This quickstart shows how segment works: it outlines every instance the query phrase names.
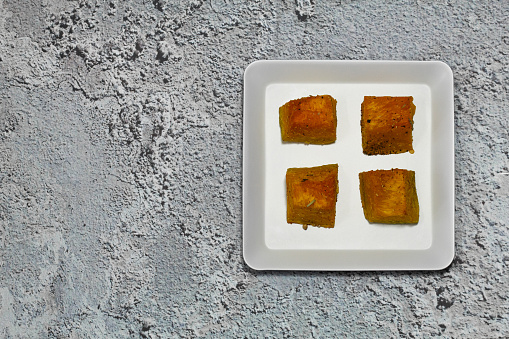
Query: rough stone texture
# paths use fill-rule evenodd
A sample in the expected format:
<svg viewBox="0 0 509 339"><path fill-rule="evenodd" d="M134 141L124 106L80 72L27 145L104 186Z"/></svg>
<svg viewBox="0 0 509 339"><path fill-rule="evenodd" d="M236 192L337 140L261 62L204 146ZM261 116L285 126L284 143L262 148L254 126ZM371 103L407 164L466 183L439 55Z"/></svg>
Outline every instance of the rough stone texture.
<svg viewBox="0 0 509 339"><path fill-rule="evenodd" d="M508 88L509 48L509 1L321 1L317 0L249 1L232 0L188 1L152 0L0 0L0 338L110 338L271 337L324 338L337 337L404 338L509 338L509 218ZM243 263L241 242L242 138L243 71L250 62L261 59L362 59L441 60L451 65L455 79L456 165L456 259L448 269L438 272L391 272L349 273L327 272L254 272Z"/></svg>

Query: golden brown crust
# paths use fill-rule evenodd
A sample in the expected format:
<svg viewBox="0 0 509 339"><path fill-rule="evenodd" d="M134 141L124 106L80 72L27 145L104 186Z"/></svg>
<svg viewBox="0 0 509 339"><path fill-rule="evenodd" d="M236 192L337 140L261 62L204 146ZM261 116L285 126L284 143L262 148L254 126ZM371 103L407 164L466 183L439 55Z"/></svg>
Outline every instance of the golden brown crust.
<svg viewBox="0 0 509 339"><path fill-rule="evenodd" d="M337 101L329 95L321 95L317 96L311 96L290 101L279 108L279 118L282 140L286 142L291 142L311 144L328 144L336 142L336 132L337 122L336 109Z"/></svg>
<svg viewBox="0 0 509 339"><path fill-rule="evenodd" d="M390 170L378 170L359 173L361 200L365 217L370 223L401 224L416 224L419 220L419 207L417 194L415 184L415 172L410 170L398 169L392 169Z"/></svg>
<svg viewBox="0 0 509 339"><path fill-rule="evenodd" d="M413 97L385 97L365 96L361 108L361 128L363 152L368 155L382 155L403 153L408 152L413 153L413 141L412 134L414 121L413 120L416 108L413 102Z"/></svg>
<svg viewBox="0 0 509 339"><path fill-rule="evenodd" d="M338 190L338 164L332 164L317 167L307 168L289 168L286 174L287 196L287 222L308 225L319 226L327 228L333 228L335 224L336 206Z"/></svg>

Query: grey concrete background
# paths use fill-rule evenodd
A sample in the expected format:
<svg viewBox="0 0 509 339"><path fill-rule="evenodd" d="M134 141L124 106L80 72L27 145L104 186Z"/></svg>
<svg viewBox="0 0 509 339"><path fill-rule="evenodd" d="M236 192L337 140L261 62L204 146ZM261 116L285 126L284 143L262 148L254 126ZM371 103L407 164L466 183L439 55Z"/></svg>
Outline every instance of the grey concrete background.
<svg viewBox="0 0 509 339"><path fill-rule="evenodd" d="M203 337L257 338L261 337L330 338L505 338L509 337L508 225L509 187L508 119L509 1L355 1L283 0L247 1L232 0L184 1L156 0L0 0L0 338L180 338ZM256 272L247 267L242 260L241 231L243 70L250 62L261 59L359 59L442 60L451 66L455 79L456 168L456 259L448 269L438 272Z"/></svg>

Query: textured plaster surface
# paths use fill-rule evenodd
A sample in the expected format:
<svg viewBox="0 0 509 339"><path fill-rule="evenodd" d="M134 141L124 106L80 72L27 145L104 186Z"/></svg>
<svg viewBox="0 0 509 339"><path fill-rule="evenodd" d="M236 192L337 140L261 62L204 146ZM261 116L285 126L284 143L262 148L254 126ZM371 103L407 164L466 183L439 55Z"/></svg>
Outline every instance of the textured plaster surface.
<svg viewBox="0 0 509 339"><path fill-rule="evenodd" d="M509 338L509 142L509 76L509 1L351 1L287 0L245 1L235 0L179 1L161 0L0 0L0 338L186 338L199 337L358 338ZM456 168L456 258L447 270L436 272L256 272L245 266L242 256L242 120L243 72L246 66L258 59L353 59L442 60L452 67L455 80Z"/></svg>

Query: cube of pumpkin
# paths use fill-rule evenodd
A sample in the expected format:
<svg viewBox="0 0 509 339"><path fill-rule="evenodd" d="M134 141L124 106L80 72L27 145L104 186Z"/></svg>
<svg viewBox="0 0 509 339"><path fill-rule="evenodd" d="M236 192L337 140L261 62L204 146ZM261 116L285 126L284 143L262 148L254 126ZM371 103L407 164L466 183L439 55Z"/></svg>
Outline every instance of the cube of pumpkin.
<svg viewBox="0 0 509 339"><path fill-rule="evenodd" d="M309 168L289 168L286 174L287 196L287 222L302 224L306 230L307 225L319 226L327 228L333 228L335 224L336 205L338 190L338 164L331 164L322 166Z"/></svg>
<svg viewBox="0 0 509 339"><path fill-rule="evenodd" d="M361 108L361 128L363 152L368 155L382 155L403 153L407 152L414 153L412 142L413 142L412 134L414 121L413 120L416 108L413 102L413 97L387 97L365 96Z"/></svg>
<svg viewBox="0 0 509 339"><path fill-rule="evenodd" d="M419 220L419 206L415 183L415 172L410 170L398 169L393 169L389 170L378 170L359 173L361 200L365 217L370 223L399 224L416 224Z"/></svg>
<svg viewBox="0 0 509 339"><path fill-rule="evenodd" d="M336 130L337 124L336 107L337 101L329 95L321 95L317 96L311 96L290 101L279 108L279 118L282 140L286 142L291 142L311 144L328 144L336 142Z"/></svg>

